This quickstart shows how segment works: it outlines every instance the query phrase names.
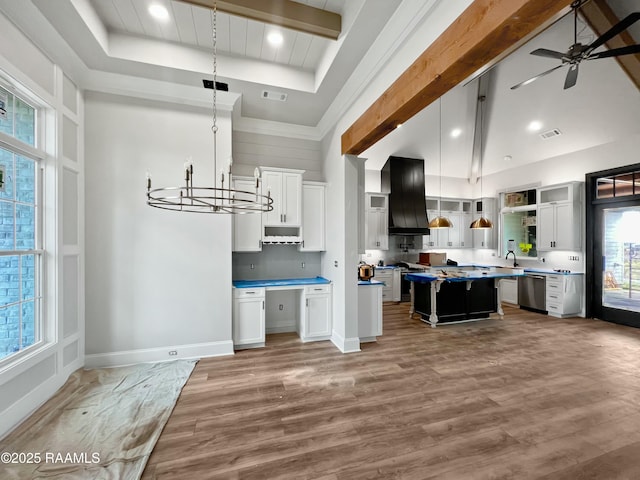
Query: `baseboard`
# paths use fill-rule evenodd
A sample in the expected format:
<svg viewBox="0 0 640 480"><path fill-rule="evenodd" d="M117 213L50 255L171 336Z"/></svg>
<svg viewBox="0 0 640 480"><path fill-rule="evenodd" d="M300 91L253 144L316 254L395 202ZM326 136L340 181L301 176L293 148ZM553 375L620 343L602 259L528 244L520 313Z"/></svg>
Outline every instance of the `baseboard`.
<svg viewBox="0 0 640 480"><path fill-rule="evenodd" d="M294 325L284 325L280 326L266 327L266 334L287 333L297 333L296 326Z"/></svg>
<svg viewBox="0 0 640 480"><path fill-rule="evenodd" d="M360 342L358 337L355 337L346 339L339 334L335 331L333 331L330 341L343 353L352 353L361 351L360 348Z"/></svg>
<svg viewBox="0 0 640 480"><path fill-rule="evenodd" d="M140 363L146 363L166 361L181 359L191 359L229 355L234 355L233 341L229 340L225 341L169 346L156 348L114 352L99 354L89 354L85 355L85 368L89 369L92 368L122 366Z"/></svg>

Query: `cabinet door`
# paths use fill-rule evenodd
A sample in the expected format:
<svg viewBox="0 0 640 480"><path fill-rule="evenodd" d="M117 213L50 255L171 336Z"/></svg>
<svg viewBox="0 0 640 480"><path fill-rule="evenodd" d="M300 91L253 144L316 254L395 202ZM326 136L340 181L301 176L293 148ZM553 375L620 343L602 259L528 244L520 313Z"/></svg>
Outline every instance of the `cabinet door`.
<svg viewBox="0 0 640 480"><path fill-rule="evenodd" d="M283 200L282 195L282 172L271 172L267 171L262 173L262 184L263 192L268 192L273 200L273 210L264 214L263 215L263 225L280 225L282 218L282 204Z"/></svg>
<svg viewBox="0 0 640 480"><path fill-rule="evenodd" d="M449 248L456 248L460 246L461 242L460 228L461 218L460 214L451 212L447 215L453 225L451 228L442 230L446 231L448 235L445 246Z"/></svg>
<svg viewBox="0 0 640 480"><path fill-rule="evenodd" d="M312 295L306 298L305 332L304 334L305 338L326 337L330 336L331 332L331 295Z"/></svg>
<svg viewBox="0 0 640 480"><path fill-rule="evenodd" d="M555 222L554 215L555 205L547 205L538 207L537 218L537 250L548 250L553 248L553 243L555 239L554 228L555 230Z"/></svg>
<svg viewBox="0 0 640 480"><path fill-rule="evenodd" d="M387 224L388 222L386 210L367 210L365 213L365 249L373 249L384 250L388 249L388 241Z"/></svg>
<svg viewBox="0 0 640 480"><path fill-rule="evenodd" d="M299 251L325 251L325 187L321 185L303 185L302 206L302 235L303 241Z"/></svg>
<svg viewBox="0 0 640 480"><path fill-rule="evenodd" d="M301 175L296 173L282 173L282 187L283 191L282 196L282 223L289 226L301 226L301 215L302 193Z"/></svg>
<svg viewBox="0 0 640 480"><path fill-rule="evenodd" d="M473 231L469 228L472 221L472 214L466 213L461 215L460 220L459 226L460 238L460 247L465 248L471 248L473 245Z"/></svg>
<svg viewBox="0 0 640 480"><path fill-rule="evenodd" d="M388 212L386 209L377 211L378 219L378 232L377 234L379 246L378 248L382 250L388 250L389 247L388 242Z"/></svg>
<svg viewBox="0 0 640 480"><path fill-rule="evenodd" d="M576 229L574 223L579 220L573 218L573 205L568 203L564 204L559 204L555 205L555 226L554 247L563 250L571 250L575 248L579 249L579 246L576 246L575 235L574 233Z"/></svg>
<svg viewBox="0 0 640 480"><path fill-rule="evenodd" d="M233 215L233 251L238 252L261 251L262 225L262 215L259 213L248 213L250 214ZM255 181L251 180L234 180L235 188L242 191L255 192ZM250 198L254 194L237 194L238 198L246 197Z"/></svg>
<svg viewBox="0 0 640 480"><path fill-rule="evenodd" d="M235 345L252 344L265 342L265 321L264 298L243 298L234 300L233 323L233 339Z"/></svg>

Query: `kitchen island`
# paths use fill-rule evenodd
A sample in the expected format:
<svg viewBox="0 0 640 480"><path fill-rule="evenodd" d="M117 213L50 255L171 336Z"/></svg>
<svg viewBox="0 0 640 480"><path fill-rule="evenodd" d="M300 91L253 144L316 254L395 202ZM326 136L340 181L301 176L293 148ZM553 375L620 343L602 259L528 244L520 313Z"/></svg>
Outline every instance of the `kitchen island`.
<svg viewBox="0 0 640 480"><path fill-rule="evenodd" d="M496 312L502 317L504 313L501 306L500 279L513 278L524 275L523 269L484 269L458 270L442 269L424 273L408 273L405 278L411 282L411 305L410 316L417 312L423 321L434 327L439 323L454 323L486 319L491 313Z"/></svg>

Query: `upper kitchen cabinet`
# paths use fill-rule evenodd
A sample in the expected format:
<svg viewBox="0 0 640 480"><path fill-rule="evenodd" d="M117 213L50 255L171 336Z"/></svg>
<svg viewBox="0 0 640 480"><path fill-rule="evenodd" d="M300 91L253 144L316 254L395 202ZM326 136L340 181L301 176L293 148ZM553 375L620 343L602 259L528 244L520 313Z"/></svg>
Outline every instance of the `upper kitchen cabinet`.
<svg viewBox="0 0 640 480"><path fill-rule="evenodd" d="M300 227L302 215L302 178L303 170L295 170L289 169L261 167L263 191L268 191L273 199L273 210L264 214L262 221L264 227Z"/></svg>
<svg viewBox="0 0 640 480"><path fill-rule="evenodd" d="M471 220L466 226L471 232L473 241L473 247L479 249L492 249L496 248L496 233L497 229L496 220L496 200L493 198L480 198L482 199L473 200L472 209L473 212ZM494 224L494 228L484 229L470 229L470 223L482 216L488 219Z"/></svg>
<svg viewBox="0 0 640 480"><path fill-rule="evenodd" d="M370 250L385 250L389 249L388 242L388 195L377 193L365 193L365 249Z"/></svg>
<svg viewBox="0 0 640 480"><path fill-rule="evenodd" d="M561 250L577 251L581 249L581 200L582 182L572 182L563 184L538 188L537 221L538 251Z"/></svg>
<svg viewBox="0 0 640 480"><path fill-rule="evenodd" d="M233 252L253 252L262 250L262 216L259 212L251 214L233 215ZM256 191L256 180L252 178L246 178L234 177L233 181L235 189L241 191L235 195L239 198L246 197L249 199L254 199L256 193L260 194L262 190Z"/></svg>
<svg viewBox="0 0 640 480"><path fill-rule="evenodd" d="M302 242L298 250L310 252L325 250L325 231L326 227L325 198L326 184L317 182L304 182L302 185Z"/></svg>
<svg viewBox="0 0 640 480"><path fill-rule="evenodd" d="M431 229L430 234L423 236L423 248L471 248L473 243L472 231L468 228L472 220L472 201L467 199L443 199L426 197L427 213L429 219L433 219L441 214L449 219L453 225L451 228L435 229Z"/></svg>

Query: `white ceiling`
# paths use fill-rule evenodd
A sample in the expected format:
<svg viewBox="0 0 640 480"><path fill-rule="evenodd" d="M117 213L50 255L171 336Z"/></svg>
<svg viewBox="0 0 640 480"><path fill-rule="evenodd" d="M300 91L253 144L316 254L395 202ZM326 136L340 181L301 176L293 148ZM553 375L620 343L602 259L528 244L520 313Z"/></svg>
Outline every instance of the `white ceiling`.
<svg viewBox="0 0 640 480"><path fill-rule="evenodd" d="M640 133L640 93L613 58L581 62L577 86L566 90L562 89L567 66L514 91L510 87L559 64L557 60L531 56L530 52L538 48L566 51L573 42L573 17L568 15L504 59L492 69L486 103L483 142L483 175L489 174L614 141L627 135ZM376 170L382 167L390 155L403 156L426 159L425 170L427 174L438 175L440 162L438 149L439 125L439 107L437 101L360 155L367 159L366 168ZM447 177L470 178L473 128L477 83L473 81L465 86L459 85L442 98L443 115L442 128L442 175ZM579 27L579 41L590 43L596 36L581 20ZM555 128L559 129L563 135L544 140L539 134ZM622 17L631 11L633 3L640 9L640 0L625 1ZM542 125L540 132L531 132L527 128L531 121L539 121ZM455 140L449 134L453 128L461 128L464 132Z"/></svg>

